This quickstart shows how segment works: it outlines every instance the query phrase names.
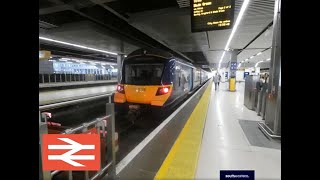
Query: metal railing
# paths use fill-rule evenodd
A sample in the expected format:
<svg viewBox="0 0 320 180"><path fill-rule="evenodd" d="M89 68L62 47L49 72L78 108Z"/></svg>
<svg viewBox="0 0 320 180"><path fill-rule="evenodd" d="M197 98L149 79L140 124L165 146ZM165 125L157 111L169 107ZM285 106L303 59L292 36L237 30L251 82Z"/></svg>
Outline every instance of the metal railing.
<svg viewBox="0 0 320 180"><path fill-rule="evenodd" d="M53 73L55 74L39 74L39 84L48 83L53 83L72 82L79 82L94 81L111 80L116 78L113 77L109 74L66 74L68 73L59 74Z"/></svg>
<svg viewBox="0 0 320 180"><path fill-rule="evenodd" d="M43 151L42 146L42 142L43 134L48 134L48 130L47 115L42 111L52 109L59 108L82 102L93 100L98 98L109 97L109 101L106 105L106 116L102 117L86 123L84 123L78 126L67 129L61 132L61 134L73 134L86 132L92 128L96 128L98 133L101 134L102 139L106 141L106 153L107 151L106 161L101 160L100 170L95 174L91 177L89 177L89 172L84 170L84 175L86 180L93 180L106 175L113 180L116 176L116 167L115 144L115 124L114 105L111 101L111 94L106 94L108 95L94 97L84 98L76 100L57 103L48 105L40 106L39 109L39 136L40 162L39 171L40 179L47 180L51 180L53 176L55 176L61 172L57 170L53 171L44 171L42 168L42 153ZM72 171L68 171L68 179L71 180L73 179Z"/></svg>

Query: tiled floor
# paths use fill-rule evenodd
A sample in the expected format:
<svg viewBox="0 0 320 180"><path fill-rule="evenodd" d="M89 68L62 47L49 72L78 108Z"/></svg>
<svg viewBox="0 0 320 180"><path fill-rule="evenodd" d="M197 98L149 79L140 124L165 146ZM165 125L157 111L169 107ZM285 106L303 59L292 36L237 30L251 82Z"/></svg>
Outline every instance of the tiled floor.
<svg viewBox="0 0 320 180"><path fill-rule="evenodd" d="M248 140L239 123L239 119L255 121L262 121L260 116L257 116L256 112L248 109L243 105L244 97L244 83L237 83L237 92L228 92L228 83L221 83L219 88L216 92L214 86L212 89L205 127L202 142L196 175L196 179L219 179L220 174L220 170L255 170L255 180L262 179L281 179L281 150L254 146L250 145Z"/></svg>

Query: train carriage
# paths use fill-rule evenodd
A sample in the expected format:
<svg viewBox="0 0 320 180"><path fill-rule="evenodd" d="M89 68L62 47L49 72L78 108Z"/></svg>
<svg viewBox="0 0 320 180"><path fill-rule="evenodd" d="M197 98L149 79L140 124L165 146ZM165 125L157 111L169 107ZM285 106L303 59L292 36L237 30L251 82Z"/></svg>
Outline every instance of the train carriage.
<svg viewBox="0 0 320 180"><path fill-rule="evenodd" d="M142 107L164 107L174 105L180 102L196 89L202 85L206 80L207 72L197 67L190 63L178 58L167 52L158 50L150 50L140 49L131 53L124 60L122 65L121 80L117 87L117 91L114 97L114 102L120 104L125 104L129 106L129 109L136 109Z"/></svg>

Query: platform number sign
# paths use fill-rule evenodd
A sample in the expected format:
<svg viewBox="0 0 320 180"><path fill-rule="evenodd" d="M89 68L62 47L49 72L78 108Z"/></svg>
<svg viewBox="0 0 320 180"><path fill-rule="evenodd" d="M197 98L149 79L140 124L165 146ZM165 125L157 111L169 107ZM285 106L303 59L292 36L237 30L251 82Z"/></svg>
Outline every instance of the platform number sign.
<svg viewBox="0 0 320 180"><path fill-rule="evenodd" d="M237 63L235 62L231 62L231 65L230 70L236 70L237 68Z"/></svg>
<svg viewBox="0 0 320 180"><path fill-rule="evenodd" d="M249 75L249 72L244 72L244 78L247 78L245 77Z"/></svg>

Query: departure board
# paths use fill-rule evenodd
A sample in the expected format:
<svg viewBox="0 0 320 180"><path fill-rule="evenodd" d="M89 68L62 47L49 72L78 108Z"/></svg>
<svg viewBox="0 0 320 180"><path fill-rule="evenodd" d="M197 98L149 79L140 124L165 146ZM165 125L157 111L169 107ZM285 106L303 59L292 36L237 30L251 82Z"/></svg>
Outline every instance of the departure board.
<svg viewBox="0 0 320 180"><path fill-rule="evenodd" d="M216 30L228 29L232 28L234 19L234 7L235 1L233 0L191 0L191 31L194 32L198 32Z"/></svg>

